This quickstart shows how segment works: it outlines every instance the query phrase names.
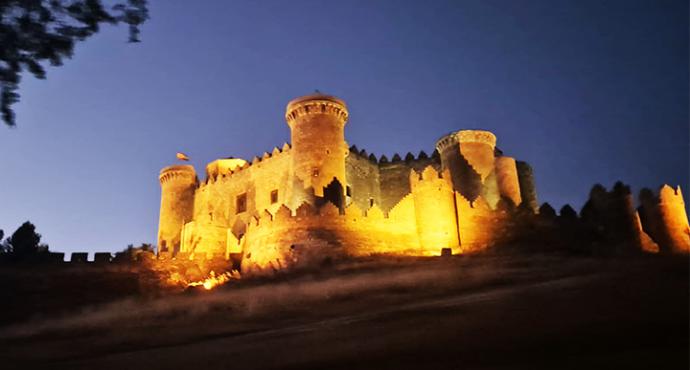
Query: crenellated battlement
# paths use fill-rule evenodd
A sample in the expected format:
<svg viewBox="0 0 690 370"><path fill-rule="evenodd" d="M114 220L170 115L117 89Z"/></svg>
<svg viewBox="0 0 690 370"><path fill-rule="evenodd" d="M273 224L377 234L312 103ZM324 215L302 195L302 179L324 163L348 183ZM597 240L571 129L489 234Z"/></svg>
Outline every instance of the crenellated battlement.
<svg viewBox="0 0 690 370"><path fill-rule="evenodd" d="M271 159L280 157L280 156L288 153L292 147L287 143L286 143L280 148L276 147L270 152L264 152L261 157L255 156L249 161L233 158L236 162L231 166L219 166L211 167L216 170L210 170L209 166L219 161L224 161L225 159L215 161L210 163L207 167L207 177L202 186L202 187L210 183L214 183L221 180L228 181L232 180L233 176L241 174L244 171L248 169L264 163L270 163Z"/></svg>
<svg viewBox="0 0 690 370"><path fill-rule="evenodd" d="M164 168L160 171L159 180L162 185L172 181L182 180L186 182L192 181L196 181L196 173L193 166L189 165L173 165Z"/></svg>
<svg viewBox="0 0 690 370"><path fill-rule="evenodd" d="M674 204L681 207L684 207L684 201L682 192L680 186L677 186L675 189L667 184L665 184L659 188L659 203L663 205L664 204Z"/></svg>
<svg viewBox="0 0 690 370"><path fill-rule="evenodd" d="M356 145L352 145L349 149L350 155L352 155L362 159L371 161L372 163L385 165L392 164L400 164L398 163L413 164L419 162L427 161L435 159L438 159L439 155L438 151L434 150L430 156L426 152L422 150L415 156L413 153L409 152L403 157L399 153L394 153L390 160L389 160L387 155L382 155L378 157L373 153L367 153L367 151L363 149L360 150Z"/></svg>
<svg viewBox="0 0 690 370"><path fill-rule="evenodd" d="M496 146L497 140L495 135L489 131L481 130L459 130L461 131L454 132L440 138L437 142L436 146L438 151L441 152L450 147L456 146L463 143L477 143L489 145L494 150Z"/></svg>
<svg viewBox="0 0 690 370"><path fill-rule="evenodd" d="M495 135L489 131L477 130L462 130L457 132L458 141L462 144L463 143L480 143L488 145L495 149L497 140Z"/></svg>
<svg viewBox="0 0 690 370"><path fill-rule="evenodd" d="M433 166L430 165L425 167L422 171L417 171L413 169L410 172L410 182L413 187L417 185L422 181L443 180L451 189L452 187L450 171L446 170L440 172L436 170Z"/></svg>
<svg viewBox="0 0 690 370"><path fill-rule="evenodd" d="M332 96L318 94L314 94L298 98L289 102L286 109L285 119L291 127L293 123L297 118L309 115L318 114L325 114L332 115L338 118L338 121L345 125L348 118L348 113L345 102Z"/></svg>

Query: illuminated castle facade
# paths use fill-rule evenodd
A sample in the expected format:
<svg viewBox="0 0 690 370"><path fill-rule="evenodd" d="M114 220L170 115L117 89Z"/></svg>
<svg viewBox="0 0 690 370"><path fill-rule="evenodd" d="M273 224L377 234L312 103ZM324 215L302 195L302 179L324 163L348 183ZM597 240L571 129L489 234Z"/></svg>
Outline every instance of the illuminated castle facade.
<svg viewBox="0 0 690 370"><path fill-rule="evenodd" d="M241 258L243 268L262 268L288 265L320 256L389 253L413 255L435 255L480 249L489 242L502 213L496 210L500 202L507 202L536 210L537 204L531 166L505 155L496 148L496 137L489 131L463 130L441 137L431 155L424 154L377 158L345 142L344 129L348 119L348 110L344 101L331 96L316 94L295 99L287 105L285 117L291 131L291 145L286 144L248 162L238 158L219 159L206 165L206 178L201 183L191 165L174 165L163 169L159 176L162 192L157 249L162 256L199 255Z"/></svg>

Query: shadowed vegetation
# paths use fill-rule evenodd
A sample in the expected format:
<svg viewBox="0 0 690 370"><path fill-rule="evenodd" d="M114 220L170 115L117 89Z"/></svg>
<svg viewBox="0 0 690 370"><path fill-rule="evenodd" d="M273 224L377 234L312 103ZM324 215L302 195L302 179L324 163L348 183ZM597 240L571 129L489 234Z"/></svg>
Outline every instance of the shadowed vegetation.
<svg viewBox="0 0 690 370"><path fill-rule="evenodd" d="M22 72L27 71L39 80L47 77L44 65L59 66L67 59L72 57L75 44L88 38L98 32L103 24L116 25L122 23L129 25L129 42L139 42L139 27L148 17L147 0L129 0L115 3L111 6L106 6L107 2L99 0L1 0L0 5L0 112L4 123L9 126L15 126L16 122L12 105L19 101L18 89Z"/></svg>

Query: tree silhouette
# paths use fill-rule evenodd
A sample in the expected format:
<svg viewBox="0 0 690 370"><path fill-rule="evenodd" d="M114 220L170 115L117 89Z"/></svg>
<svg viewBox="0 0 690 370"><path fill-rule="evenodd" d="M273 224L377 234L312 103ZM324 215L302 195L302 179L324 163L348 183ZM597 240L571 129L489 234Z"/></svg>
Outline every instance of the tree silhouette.
<svg viewBox="0 0 690 370"><path fill-rule="evenodd" d="M538 213L540 217L547 219L555 219L557 215L555 210L549 203L545 202L539 208Z"/></svg>
<svg viewBox="0 0 690 370"><path fill-rule="evenodd" d="M568 220L576 220L578 217L577 212L568 204L566 204L561 208L559 213L561 218Z"/></svg>
<svg viewBox="0 0 690 370"><path fill-rule="evenodd" d="M115 253L115 259L121 261L128 261L135 260L139 254L147 252L155 253L154 247L150 244L146 243L142 243L140 246L136 247L132 244L127 245L127 247L121 251Z"/></svg>
<svg viewBox="0 0 690 370"><path fill-rule="evenodd" d="M35 225L28 221L24 223L7 239L6 244L9 253L20 259L32 256L41 253L48 252L48 246L40 243L41 235L35 232Z"/></svg>
<svg viewBox="0 0 690 370"><path fill-rule="evenodd" d="M3 241L4 235L4 231L0 229L0 254L5 253L7 253L7 243Z"/></svg>
<svg viewBox="0 0 690 370"><path fill-rule="evenodd" d="M148 17L147 0L128 0L116 3L108 11L101 0L0 0L0 112L5 125L15 126L15 115L11 107L19 101L18 87L22 73L25 69L38 79L45 79L46 73L42 63L48 62L52 66L62 65L64 59L72 56L75 43L86 39L99 31L101 24L116 25L122 23L129 24L129 42L138 42L139 27Z"/></svg>

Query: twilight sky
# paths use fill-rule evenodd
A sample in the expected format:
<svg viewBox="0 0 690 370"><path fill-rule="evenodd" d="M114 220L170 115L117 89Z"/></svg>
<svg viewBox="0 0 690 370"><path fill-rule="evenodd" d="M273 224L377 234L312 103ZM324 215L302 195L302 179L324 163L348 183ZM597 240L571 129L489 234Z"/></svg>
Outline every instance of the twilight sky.
<svg viewBox="0 0 690 370"><path fill-rule="evenodd" d="M141 44L126 44L126 28L109 28L78 46L74 58L61 67L49 69L47 81L25 77L20 89L22 100L17 106L18 128L0 128L0 228L10 235L23 221L32 220L52 251L118 251L130 243L155 242L160 198L158 170L175 162L175 151L185 151L201 174L206 163L218 157L235 156L249 159L290 140L283 116L287 100L319 90L345 99L351 112L345 135L349 143L377 154L432 152L436 139L451 131L468 128L492 130L498 137L498 146L507 154L533 164L540 203L546 201L558 208L567 202L580 210L594 182L610 187L618 179L632 185L634 191L664 183L680 184L688 195L690 148L688 106L688 2L684 0L560 1L459 0L445 1L199 1L152 1L151 19L143 28Z"/></svg>

